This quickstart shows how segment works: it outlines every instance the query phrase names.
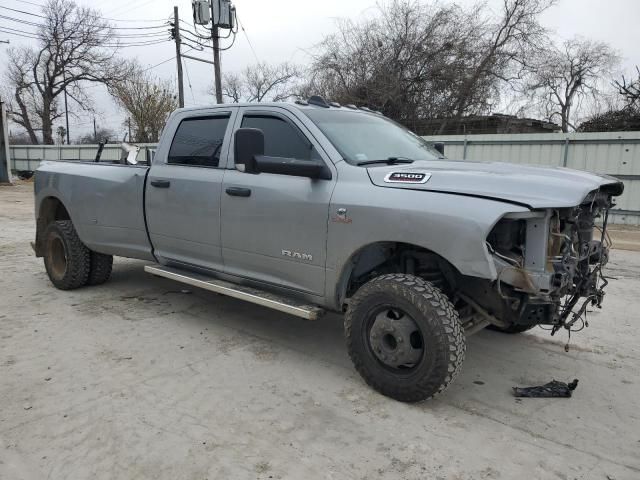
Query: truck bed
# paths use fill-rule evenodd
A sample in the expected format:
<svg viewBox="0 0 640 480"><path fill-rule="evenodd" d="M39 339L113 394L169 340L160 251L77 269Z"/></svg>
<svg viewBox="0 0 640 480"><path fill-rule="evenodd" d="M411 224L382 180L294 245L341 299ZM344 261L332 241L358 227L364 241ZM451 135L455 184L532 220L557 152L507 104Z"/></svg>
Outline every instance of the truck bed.
<svg viewBox="0 0 640 480"><path fill-rule="evenodd" d="M144 190L147 173L149 167L145 165L128 165L105 163L65 161L42 162L36 173L36 205L41 206L43 201L49 197L56 197L62 202L82 240L90 249L102 253L148 260L154 260L145 225L144 208ZM35 218L39 217L38 210Z"/></svg>

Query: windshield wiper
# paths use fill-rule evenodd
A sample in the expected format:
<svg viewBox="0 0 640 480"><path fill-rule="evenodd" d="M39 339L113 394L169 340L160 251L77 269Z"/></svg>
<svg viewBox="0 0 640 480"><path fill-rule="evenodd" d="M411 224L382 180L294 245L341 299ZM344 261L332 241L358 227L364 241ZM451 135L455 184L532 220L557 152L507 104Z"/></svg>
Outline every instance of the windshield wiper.
<svg viewBox="0 0 640 480"><path fill-rule="evenodd" d="M385 164L389 165L402 164L409 164L415 161L405 157L389 157L386 159L372 160L359 162L355 165L360 166L379 164Z"/></svg>

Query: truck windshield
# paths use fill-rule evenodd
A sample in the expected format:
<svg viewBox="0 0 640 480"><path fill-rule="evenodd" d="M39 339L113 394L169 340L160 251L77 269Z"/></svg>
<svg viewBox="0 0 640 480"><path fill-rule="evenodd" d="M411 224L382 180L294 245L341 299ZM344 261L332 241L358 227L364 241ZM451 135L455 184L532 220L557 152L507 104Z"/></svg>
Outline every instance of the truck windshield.
<svg viewBox="0 0 640 480"><path fill-rule="evenodd" d="M353 111L320 109L305 109L304 113L312 120L336 148L347 162L355 164L377 160L395 159L418 160L433 160L442 158L430 143L398 124L378 114Z"/></svg>

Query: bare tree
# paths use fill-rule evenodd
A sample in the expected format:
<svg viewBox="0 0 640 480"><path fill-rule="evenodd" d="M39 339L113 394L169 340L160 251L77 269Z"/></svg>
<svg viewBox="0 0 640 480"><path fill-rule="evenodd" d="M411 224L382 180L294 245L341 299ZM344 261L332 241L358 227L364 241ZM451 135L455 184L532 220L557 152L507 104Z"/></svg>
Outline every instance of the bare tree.
<svg viewBox="0 0 640 480"><path fill-rule="evenodd" d="M251 102L261 102L266 100L273 101L283 101L293 96L293 89L292 84L300 75L298 67L287 62L276 65L270 65L266 63L259 63L244 70L245 87L247 91L247 100Z"/></svg>
<svg viewBox="0 0 640 480"><path fill-rule="evenodd" d="M36 131L41 130L43 144L53 144L53 122L64 114L59 107L60 96L66 91L69 98L84 110L91 110L92 101L82 87L85 82L109 84L123 77L128 69L126 63L116 61L112 27L95 10L77 6L73 0L49 0L42 9L44 19L37 32L39 47L25 47L8 50L9 61L5 76L12 93L10 108L11 118L25 129L33 143L39 143Z"/></svg>
<svg viewBox="0 0 640 480"><path fill-rule="evenodd" d="M636 70L639 76L634 80L628 82L623 75L621 81L614 81L614 85L617 89L619 94L625 99L627 107L636 108L640 108L640 67L636 66Z"/></svg>
<svg viewBox="0 0 640 480"><path fill-rule="evenodd" d="M143 142L157 142L161 132L170 113L177 108L178 104L175 88L171 81L157 79L147 72L138 67L125 79L115 83L111 86L110 91L116 102L129 115L134 131L132 141Z"/></svg>
<svg viewBox="0 0 640 480"><path fill-rule="evenodd" d="M628 81L623 75L620 81L614 80L613 85L616 89L617 96L612 98L608 95L603 96L610 101L603 109L586 116L586 120L578 125L577 131L591 132L614 131L635 131L640 130L640 70L637 66L638 78Z"/></svg>
<svg viewBox="0 0 640 480"><path fill-rule="evenodd" d="M225 75L222 88L223 95L235 103L242 101L255 102L273 101L277 102L286 100L294 96L297 89L296 83L301 76L300 68L288 62L272 65L262 62L246 67L240 75L234 73Z"/></svg>
<svg viewBox="0 0 640 480"><path fill-rule="evenodd" d="M235 73L228 73L223 76L222 87L222 92L224 96L230 99L232 103L239 103L243 98L245 89L243 80L241 76ZM211 94L214 94L212 86Z"/></svg>
<svg viewBox="0 0 640 480"><path fill-rule="evenodd" d="M535 52L539 47L547 42L547 31L539 24L539 18L541 14L556 2L556 0L503 0L501 16L498 20L481 21L478 27L483 31L474 56L475 60L468 72L464 72L455 109L455 120L459 120L472 104L476 85L489 78L494 78L509 83L521 78L526 70L526 66ZM474 16L481 17L483 11L478 11Z"/></svg>
<svg viewBox="0 0 640 480"><path fill-rule="evenodd" d="M63 145L67 142L65 142L66 136L66 129L64 126L60 125L61 126L58 126L56 130L56 134L57 140L59 144Z"/></svg>
<svg viewBox="0 0 640 480"><path fill-rule="evenodd" d="M640 110L636 108L631 108L628 107L616 110L611 110L601 113L597 113L589 117L577 127L576 131L583 132L627 131L636 131L640 130Z"/></svg>
<svg viewBox="0 0 640 480"><path fill-rule="evenodd" d="M533 100L538 106L549 121L560 121L563 133L575 128L574 118L581 102L588 97L596 98L600 95L603 78L619 61L618 56L606 43L576 38L564 42L560 48L553 47L544 53L531 67L530 78L526 86Z"/></svg>
<svg viewBox="0 0 640 480"><path fill-rule="evenodd" d="M383 111L386 115L406 123L416 118L449 115L456 99L456 94L461 73L468 70L468 64L472 56L471 46L478 41L474 18L455 5L423 4L414 1L396 0L388 4L381 4L375 17L358 21L339 20L336 33L327 36L316 48L309 82L301 91L302 95L317 93L339 102L366 105ZM484 95L474 95L481 105ZM489 90L491 86L484 84L484 88Z"/></svg>
<svg viewBox="0 0 640 480"><path fill-rule="evenodd" d="M458 122L463 115L488 112L496 102L504 82L517 75L533 47L546 34L538 22L538 16L555 0L504 0L502 17L496 19L489 14L484 3L466 10L458 6L437 3L423 4L413 0L395 0L380 5L374 18L357 21L341 20L336 33L327 36L316 48L309 82L300 90L303 95L316 92L342 103L363 104L383 111L386 115L413 127L416 119L433 118L450 118Z"/></svg>
<svg viewBox="0 0 640 480"><path fill-rule="evenodd" d="M107 128L98 128L94 134L94 132L81 136L78 140L78 144L97 144L103 141L115 140L117 136L116 132L111 129Z"/></svg>
<svg viewBox="0 0 640 480"><path fill-rule="evenodd" d="M32 143L30 137L24 132L19 133L15 134L12 131L9 136L9 141L10 145L31 145Z"/></svg>

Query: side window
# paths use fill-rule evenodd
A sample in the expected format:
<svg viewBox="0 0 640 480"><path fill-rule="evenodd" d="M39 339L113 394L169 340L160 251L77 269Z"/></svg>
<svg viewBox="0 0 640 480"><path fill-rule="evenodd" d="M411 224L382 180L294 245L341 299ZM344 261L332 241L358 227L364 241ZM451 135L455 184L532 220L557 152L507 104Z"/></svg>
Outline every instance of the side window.
<svg viewBox="0 0 640 480"><path fill-rule="evenodd" d="M188 118L182 121L178 127L170 148L168 159L168 164L173 164L197 166L218 167L220 155L225 133L229 119L228 115L225 116Z"/></svg>
<svg viewBox="0 0 640 480"><path fill-rule="evenodd" d="M318 158L317 154L314 150L312 145L304 136L302 132L293 125L281 118L267 115L244 115L242 122L242 127L259 129L263 131L265 140L265 156L292 158L300 160L309 160Z"/></svg>

